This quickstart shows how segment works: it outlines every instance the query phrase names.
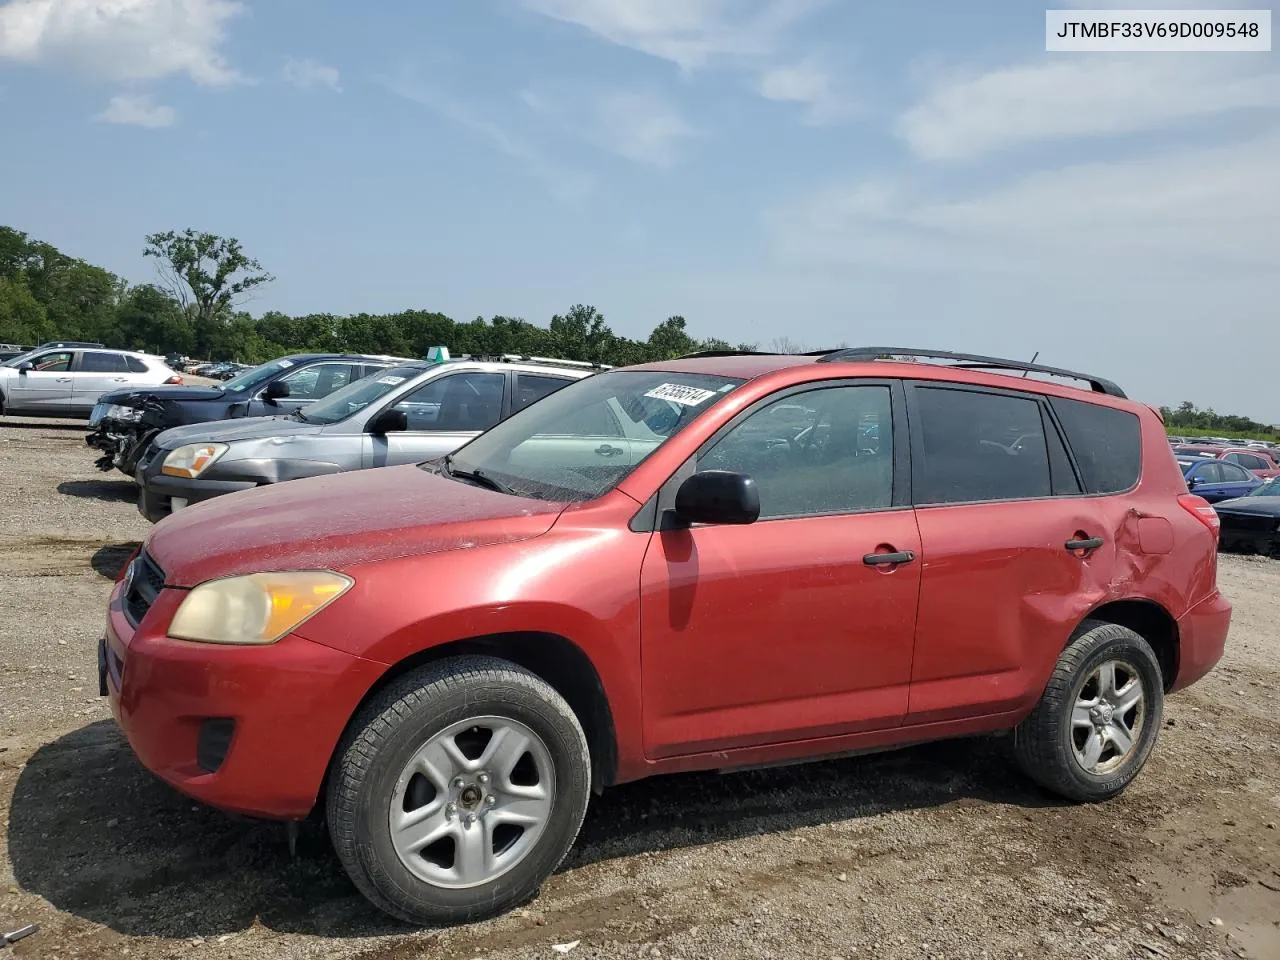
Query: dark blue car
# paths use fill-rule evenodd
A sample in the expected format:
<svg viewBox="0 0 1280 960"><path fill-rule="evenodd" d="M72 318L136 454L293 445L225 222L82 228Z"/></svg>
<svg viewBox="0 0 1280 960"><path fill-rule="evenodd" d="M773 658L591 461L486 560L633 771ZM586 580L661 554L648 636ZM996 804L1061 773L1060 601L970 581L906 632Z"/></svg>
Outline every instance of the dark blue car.
<svg viewBox="0 0 1280 960"><path fill-rule="evenodd" d="M1264 482L1248 470L1235 464L1212 458L1179 457L1178 462L1182 469L1189 491L1211 503L1247 495Z"/></svg>

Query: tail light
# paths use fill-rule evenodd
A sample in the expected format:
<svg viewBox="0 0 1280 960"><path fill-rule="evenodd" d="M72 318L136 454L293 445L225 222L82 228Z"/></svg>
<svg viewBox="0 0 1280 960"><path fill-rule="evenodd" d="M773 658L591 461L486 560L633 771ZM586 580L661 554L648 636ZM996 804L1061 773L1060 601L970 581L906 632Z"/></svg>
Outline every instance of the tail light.
<svg viewBox="0 0 1280 960"><path fill-rule="evenodd" d="M164 381L164 385L181 385L184 383L183 378L179 375L175 374Z"/></svg>
<svg viewBox="0 0 1280 960"><path fill-rule="evenodd" d="M1202 523L1217 537L1220 531L1221 521L1213 507L1205 499L1193 494L1185 494L1178 497L1179 504L1189 513Z"/></svg>

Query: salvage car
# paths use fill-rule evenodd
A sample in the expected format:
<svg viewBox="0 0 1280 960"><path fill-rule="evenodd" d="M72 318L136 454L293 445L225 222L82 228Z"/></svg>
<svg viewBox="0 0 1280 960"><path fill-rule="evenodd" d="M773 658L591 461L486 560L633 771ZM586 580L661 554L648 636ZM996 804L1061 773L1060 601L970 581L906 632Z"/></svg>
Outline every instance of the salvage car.
<svg viewBox="0 0 1280 960"><path fill-rule="evenodd" d="M874 346L810 356L704 354L590 376L542 398L438 461L298 480L196 504L156 525L112 592L99 659L100 688L141 764L190 798L239 814L289 821L320 815L354 885L381 910L412 923L460 923L503 912L531 898L573 846L592 791L657 774L740 768L878 750L939 738L1009 731L1018 764L1040 786L1071 801L1096 802L1119 795L1145 765L1160 734L1165 696L1201 679L1222 656L1232 608L1216 587L1218 515L1184 486L1156 412L1102 378L992 357Z"/></svg>
<svg viewBox="0 0 1280 960"><path fill-rule="evenodd" d="M1244 467L1215 458L1191 457L1178 457L1177 462L1182 471L1188 489L1211 503L1244 496L1264 482Z"/></svg>
<svg viewBox="0 0 1280 960"><path fill-rule="evenodd" d="M102 395L128 386L132 389L161 387L166 384L182 384L182 377L166 365L163 358L143 353L102 349L56 347L36 349L0 364L0 414L71 418L89 417Z"/></svg>
<svg viewBox="0 0 1280 960"><path fill-rule="evenodd" d="M1220 501L1213 506L1221 521L1220 543L1223 549L1234 549L1269 556L1280 557L1280 478L1272 478L1242 497Z"/></svg>
<svg viewBox="0 0 1280 960"><path fill-rule="evenodd" d="M233 420L173 428L158 435L138 466L139 512L155 523L177 510L211 498L272 483L353 470L418 462L443 456L506 417L554 391L603 368L584 362L508 356L488 359L452 360L444 363L408 362L370 375L289 416Z"/></svg>
<svg viewBox="0 0 1280 960"><path fill-rule="evenodd" d="M115 468L133 477L140 459L158 433L174 426L228 419L263 416L300 409L365 376L399 362L398 358L360 355L298 354L284 357L252 369L219 386L117 390L101 396L91 412L88 445L105 453L95 464L105 472Z"/></svg>

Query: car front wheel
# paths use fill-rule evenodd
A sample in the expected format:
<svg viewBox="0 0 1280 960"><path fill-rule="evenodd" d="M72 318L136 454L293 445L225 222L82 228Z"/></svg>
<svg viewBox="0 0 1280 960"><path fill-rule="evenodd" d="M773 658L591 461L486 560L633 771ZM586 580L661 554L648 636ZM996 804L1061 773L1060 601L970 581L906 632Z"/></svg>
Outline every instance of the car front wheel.
<svg viewBox="0 0 1280 960"><path fill-rule="evenodd" d="M1157 739L1162 717L1164 692L1161 668L1148 642L1137 633L1121 625L1087 620L1061 655L1049 683L1034 710L1015 731L1015 754L1023 770L1040 785L1069 799L1082 802L1096 802L1118 795L1144 766Z"/></svg>
<svg viewBox="0 0 1280 960"><path fill-rule="evenodd" d="M590 759L586 739L574 713L560 695L541 678L505 660L467 656L439 662L400 677L371 701L352 725L331 770L327 802L328 827L338 857L360 891L384 912L414 924L458 924L500 914L532 897L570 850L583 820L590 791Z"/></svg>

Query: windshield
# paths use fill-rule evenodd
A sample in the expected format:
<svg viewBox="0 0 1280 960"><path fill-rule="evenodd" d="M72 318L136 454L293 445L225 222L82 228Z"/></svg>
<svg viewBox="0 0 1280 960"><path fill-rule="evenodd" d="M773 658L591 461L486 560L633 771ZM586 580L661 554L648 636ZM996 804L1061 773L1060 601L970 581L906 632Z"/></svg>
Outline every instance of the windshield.
<svg viewBox="0 0 1280 960"><path fill-rule="evenodd" d="M30 358L35 354L39 352L42 348L35 349L11 358L0 365L7 367L16 367Z"/></svg>
<svg viewBox="0 0 1280 960"><path fill-rule="evenodd" d="M228 391L247 391L261 385L276 374L295 365L294 361L287 358L283 358L250 369L227 381L222 388Z"/></svg>
<svg viewBox="0 0 1280 960"><path fill-rule="evenodd" d="M407 380L420 376L423 371L422 365L390 368L380 371L354 382L313 404L299 415L308 423L331 424L346 419L386 394L396 389Z"/></svg>
<svg viewBox="0 0 1280 960"><path fill-rule="evenodd" d="M614 487L650 454L744 381L736 378L682 372L634 370L610 372L591 376L545 397L473 440L450 458L451 471L479 473L519 495L548 500L582 501L596 498Z"/></svg>
<svg viewBox="0 0 1280 960"><path fill-rule="evenodd" d="M1280 478L1273 478L1265 482L1253 490L1249 492L1248 496L1259 497L1280 497Z"/></svg>

